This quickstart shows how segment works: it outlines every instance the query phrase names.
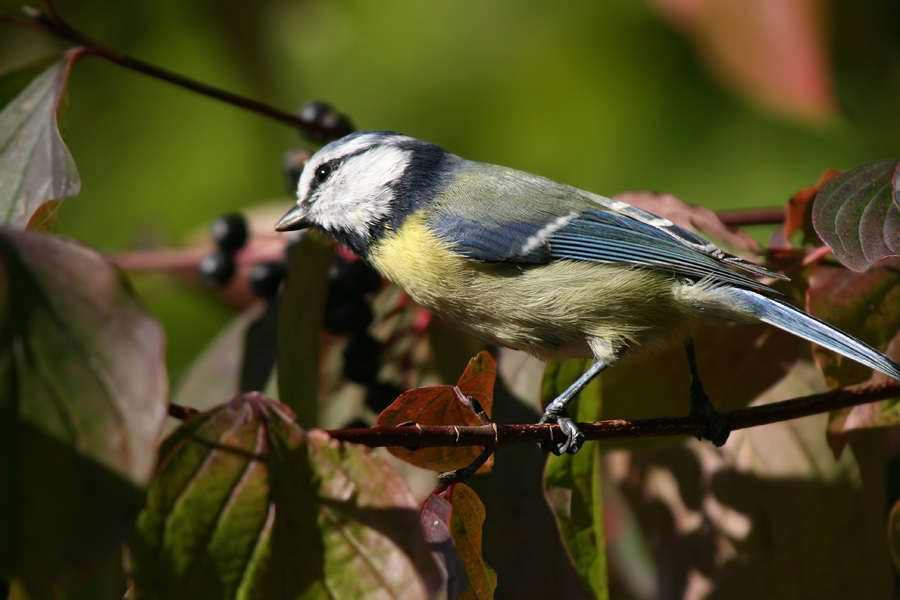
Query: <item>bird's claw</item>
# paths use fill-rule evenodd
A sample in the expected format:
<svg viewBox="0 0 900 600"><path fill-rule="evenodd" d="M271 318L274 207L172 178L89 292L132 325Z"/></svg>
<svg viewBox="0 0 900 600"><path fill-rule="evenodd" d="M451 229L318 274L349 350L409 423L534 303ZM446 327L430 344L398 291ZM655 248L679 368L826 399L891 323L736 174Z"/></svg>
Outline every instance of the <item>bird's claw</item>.
<svg viewBox="0 0 900 600"><path fill-rule="evenodd" d="M555 422L565 437L565 441L557 442L553 439L553 429L551 429L550 438L541 443L542 449L546 452L552 452L555 456L560 456L565 453L572 454L576 454L584 443L585 439L584 433L576 426L572 419L564 415L545 414L540 421L542 423L551 423Z"/></svg>
<svg viewBox="0 0 900 600"><path fill-rule="evenodd" d="M693 416L698 416L704 419L708 426L708 431L701 436L697 439L706 439L713 443L715 446L720 447L726 443L731 431L722 415L716 411L707 398L705 403L691 401L691 407L690 414Z"/></svg>

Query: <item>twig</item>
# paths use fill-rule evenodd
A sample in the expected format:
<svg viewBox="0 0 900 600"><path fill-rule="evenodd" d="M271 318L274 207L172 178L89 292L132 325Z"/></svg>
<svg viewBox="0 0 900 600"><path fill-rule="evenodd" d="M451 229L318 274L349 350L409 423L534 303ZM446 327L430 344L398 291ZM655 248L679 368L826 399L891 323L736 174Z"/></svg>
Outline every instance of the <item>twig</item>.
<svg viewBox="0 0 900 600"><path fill-rule="evenodd" d="M451 485L464 481L477 472L487 461L497 448L489 447L484 449L480 455L468 466L448 472L442 473L438 476L440 484L433 493L441 493Z"/></svg>
<svg viewBox="0 0 900 600"><path fill-rule="evenodd" d="M785 217L785 210L782 208L759 208L757 209L742 209L722 211L717 211L717 216L725 225L735 227L755 225L760 225L783 224Z"/></svg>
<svg viewBox="0 0 900 600"><path fill-rule="evenodd" d="M292 114L261 102L205 84L115 50L91 38L70 26L60 18L50 3L45 1L41 10L23 6L25 18L9 16L0 17L0 21L41 31L83 47L85 55L98 56L123 67L238 107L248 110L306 132L319 139L332 139L340 137L343 133L318 123L305 121Z"/></svg>
<svg viewBox="0 0 900 600"><path fill-rule="evenodd" d="M551 428L559 426L544 424L512 425L489 425L478 426L455 426L451 425L408 427L375 427L367 429L333 430L327 432L335 439L376 447L394 446L421 447L481 446L487 448L513 444L539 443L549 438ZM742 429L789 420L900 396L900 382L890 381L881 383L866 383L785 401L722 413L726 423L732 430ZM626 420L615 420L577 424L588 440L686 435L696 436L705 432L709 425L701 417L687 417Z"/></svg>
<svg viewBox="0 0 900 600"><path fill-rule="evenodd" d="M183 421L188 419L201 412L194 408L184 406L170 402L168 405L168 416Z"/></svg>
<svg viewBox="0 0 900 600"><path fill-rule="evenodd" d="M167 249L141 250L108 255L109 260L124 270L135 272L139 271L182 270L195 271L201 262L212 250L212 246L205 248ZM263 263L283 260L286 237L277 235L259 235L251 238L244 247L237 251L234 256L236 263L240 265L253 265Z"/></svg>

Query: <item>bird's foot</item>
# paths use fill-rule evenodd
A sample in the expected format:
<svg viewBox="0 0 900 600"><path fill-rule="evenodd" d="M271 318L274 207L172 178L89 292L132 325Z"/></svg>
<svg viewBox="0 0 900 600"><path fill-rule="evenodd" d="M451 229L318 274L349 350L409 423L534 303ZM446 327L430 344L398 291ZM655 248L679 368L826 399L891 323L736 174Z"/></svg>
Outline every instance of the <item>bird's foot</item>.
<svg viewBox="0 0 900 600"><path fill-rule="evenodd" d="M698 416L704 419L708 426L708 431L697 438L699 439L706 439L712 442L715 446L720 447L726 443L731 431L723 416L715 410L705 393L701 389L699 394L692 390L690 401L690 415L694 416Z"/></svg>
<svg viewBox="0 0 900 600"><path fill-rule="evenodd" d="M576 426L572 419L565 414L558 414L545 412L539 423L556 423L562 433L566 438L560 442L553 439L553 430L551 428L550 439L540 443L544 452L551 452L557 456L560 456L565 453L572 454L576 454L584 443L585 439L584 433Z"/></svg>

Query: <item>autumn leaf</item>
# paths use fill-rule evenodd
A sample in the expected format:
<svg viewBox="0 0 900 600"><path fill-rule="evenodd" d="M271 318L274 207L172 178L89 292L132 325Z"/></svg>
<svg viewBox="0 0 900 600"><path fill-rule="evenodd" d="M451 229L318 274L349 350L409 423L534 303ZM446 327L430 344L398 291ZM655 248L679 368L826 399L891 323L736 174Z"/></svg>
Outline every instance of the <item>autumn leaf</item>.
<svg viewBox="0 0 900 600"><path fill-rule="evenodd" d="M435 386L411 390L403 394L378 416L377 425L387 427L398 426L409 423L417 423L423 425L470 425L475 426L483 424L469 398L475 399L487 416L491 415L494 380L496 375L496 361L486 352L482 352L472 359L457 386ZM440 447L413 449L390 447L389 451L395 456L414 465L437 471L450 471L470 465L481 453L480 449L473 447ZM493 461L492 457L478 472L488 471Z"/></svg>

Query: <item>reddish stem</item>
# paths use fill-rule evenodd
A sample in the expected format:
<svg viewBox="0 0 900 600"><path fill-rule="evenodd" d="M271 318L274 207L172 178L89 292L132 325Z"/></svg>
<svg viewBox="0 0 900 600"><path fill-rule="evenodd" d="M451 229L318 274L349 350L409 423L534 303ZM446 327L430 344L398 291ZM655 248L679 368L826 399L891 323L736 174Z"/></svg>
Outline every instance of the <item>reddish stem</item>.
<svg viewBox="0 0 900 600"><path fill-rule="evenodd" d="M785 217L785 210L782 208L760 208L756 209L742 209L722 211L718 211L717 215L724 224L729 226L736 227L755 225L778 224L783 224Z"/></svg>
<svg viewBox="0 0 900 600"><path fill-rule="evenodd" d="M552 425L540 424L516 425L499 425L490 424L479 426L458 426L446 425L434 426L374 427L367 429L333 430L328 432L334 439L377 447L393 446L412 447L437 447L470 446L493 447L525 443L539 443L548 439ZM876 383L871 382L771 404L741 409L722 414L731 430L736 430L784 421L900 396L900 382L889 381ZM626 420L615 420L578 424L588 440L686 435L698 436L706 432L707 423L699 417L686 417Z"/></svg>

